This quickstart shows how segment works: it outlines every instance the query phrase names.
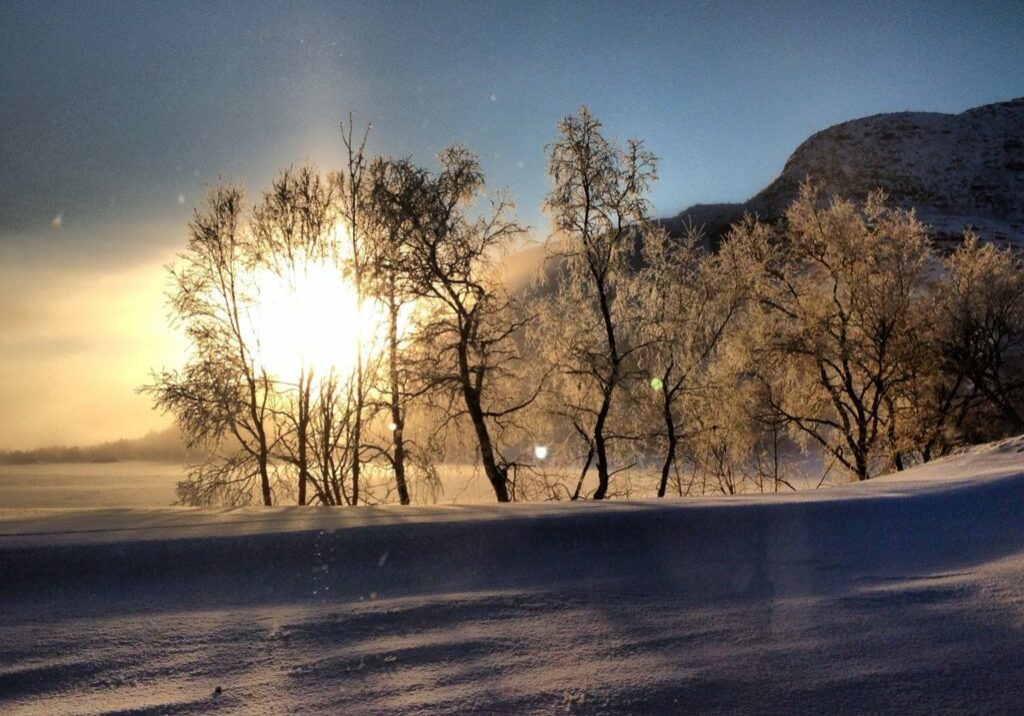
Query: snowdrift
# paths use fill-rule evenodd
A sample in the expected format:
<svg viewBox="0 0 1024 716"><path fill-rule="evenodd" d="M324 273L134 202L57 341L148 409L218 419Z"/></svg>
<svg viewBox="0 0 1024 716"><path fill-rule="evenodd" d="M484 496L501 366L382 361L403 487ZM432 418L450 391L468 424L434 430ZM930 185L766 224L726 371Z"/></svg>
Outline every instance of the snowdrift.
<svg viewBox="0 0 1024 716"><path fill-rule="evenodd" d="M360 713L754 713L1004 713L1019 707L1024 691L1019 675L1024 668L1024 438L1017 438L868 483L790 495L613 503L359 509L4 511L0 518L0 710L12 713L205 713L355 712Z"/></svg>
<svg viewBox="0 0 1024 716"><path fill-rule="evenodd" d="M867 483L812 492L770 496L593 504L508 505L418 508L381 507L358 510L281 508L226 511L196 510L28 511L3 515L0 530L0 600L6 602L127 589L151 590L162 598L186 597L246 602L268 599L300 599L323 593L352 598L599 583L651 583L693 599L721 593L814 593L833 588L837 579L954 570L1021 551L1024 538L1024 439L1017 439Z"/></svg>

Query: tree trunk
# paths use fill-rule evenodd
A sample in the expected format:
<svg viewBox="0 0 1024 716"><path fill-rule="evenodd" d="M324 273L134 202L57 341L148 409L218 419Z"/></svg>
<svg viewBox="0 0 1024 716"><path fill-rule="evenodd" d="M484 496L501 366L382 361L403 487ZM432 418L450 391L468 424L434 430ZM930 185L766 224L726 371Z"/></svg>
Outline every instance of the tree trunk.
<svg viewBox="0 0 1024 716"><path fill-rule="evenodd" d="M363 384L361 347L357 338L356 394L356 399L354 409L354 418L351 449L352 453L352 505L358 505L360 486L360 458L363 397Z"/></svg>
<svg viewBox="0 0 1024 716"><path fill-rule="evenodd" d="M299 408L298 423L296 433L298 443L297 447L298 479L298 504L303 507L307 502L307 493L309 478L308 453L308 428L310 417L310 398L312 378L312 368L308 371L304 370L300 381Z"/></svg>
<svg viewBox="0 0 1024 716"><path fill-rule="evenodd" d="M258 470L260 477L263 506L272 506L272 497L269 479L268 462L269 464L269 448L267 441L265 429L261 420L254 420L254 426L256 430L258 441ZM256 412L253 407L251 415L256 416Z"/></svg>
<svg viewBox="0 0 1024 716"><path fill-rule="evenodd" d="M262 498L264 506L272 506L272 497L270 487L268 469L268 459L265 447L261 451L259 459L259 470L261 481Z"/></svg>
<svg viewBox="0 0 1024 716"><path fill-rule="evenodd" d="M510 501L507 484L507 475L497 464L492 444L483 414L479 404L479 397L470 390L465 392L467 405L479 443L481 458L486 475L494 490L497 501L502 503Z"/></svg>
<svg viewBox="0 0 1024 716"><path fill-rule="evenodd" d="M588 450L587 456L583 467L575 490L571 497L573 501L578 500L582 489L582 486L588 472L594 456L594 451L592 443Z"/></svg>
<svg viewBox="0 0 1024 716"><path fill-rule="evenodd" d="M398 307L392 301L389 307L390 311L389 322L390 404L392 424L393 460L393 467L400 504L405 505L410 504L410 497L406 480L405 469L405 453L403 432L404 428L404 417L402 413L400 399L400 384L398 372Z"/></svg>
<svg viewBox="0 0 1024 716"><path fill-rule="evenodd" d="M614 389L618 381L620 360L606 285L598 273L593 272L597 286L600 310L605 331L611 366L611 371L603 391L602 402L594 428L594 446L597 459L598 479L598 487L593 496L597 500L604 499L607 493L610 475L607 457L607 449L604 434L604 428L611 406Z"/></svg>
<svg viewBox="0 0 1024 716"><path fill-rule="evenodd" d="M332 487L332 475L330 450L332 422L325 401L325 389L321 386L320 418L321 418L318 468L321 474L322 486L322 499L324 504L329 505L337 504L334 498Z"/></svg>
<svg viewBox="0 0 1024 716"><path fill-rule="evenodd" d="M859 481L866 481L869 477L867 456L863 450L857 450L855 453L855 469L856 475Z"/></svg>
<svg viewBox="0 0 1024 716"><path fill-rule="evenodd" d="M258 470L260 476L262 497L264 506L272 506L272 496L270 487L268 466L269 460L269 448L262 416L257 407L258 406L255 379L252 375L247 375L247 381L249 389L249 411L258 440L257 452ZM266 389L266 380L264 376L264 389Z"/></svg>
<svg viewBox="0 0 1024 716"><path fill-rule="evenodd" d="M598 500L604 499L607 493L609 484L609 472L606 441L604 435L604 427L611 404L611 389L605 392L600 410L594 427L594 449L597 460L598 486L593 495L593 499Z"/></svg>
<svg viewBox="0 0 1024 716"><path fill-rule="evenodd" d="M498 502L504 503L510 501L507 484L507 476L497 463L481 403L479 394L473 385L466 349L464 342L459 348L458 354L460 373L460 380L465 403L476 433L480 450L481 460L487 477L494 490Z"/></svg>
<svg viewBox="0 0 1024 716"><path fill-rule="evenodd" d="M396 427L393 432L394 454L394 469L396 485L401 505L409 505L411 501L406 479L405 470L405 455L404 440L402 436L402 424L399 422L395 422Z"/></svg>
<svg viewBox="0 0 1024 716"><path fill-rule="evenodd" d="M299 471L298 502L298 506L303 506L306 504L307 494L307 485L309 477L308 469L304 464L300 464Z"/></svg>
<svg viewBox="0 0 1024 716"><path fill-rule="evenodd" d="M663 384L664 405L663 405L667 439L667 451L665 460L662 467L661 478L659 485L657 496L661 498L665 496L667 489L667 485L671 470L674 463L678 440L671 408L671 395Z"/></svg>
<svg viewBox="0 0 1024 716"><path fill-rule="evenodd" d="M904 462L902 453L899 449L897 431L897 424L895 402L890 395L886 400L888 412L887 432L893 463L897 472L904 470Z"/></svg>

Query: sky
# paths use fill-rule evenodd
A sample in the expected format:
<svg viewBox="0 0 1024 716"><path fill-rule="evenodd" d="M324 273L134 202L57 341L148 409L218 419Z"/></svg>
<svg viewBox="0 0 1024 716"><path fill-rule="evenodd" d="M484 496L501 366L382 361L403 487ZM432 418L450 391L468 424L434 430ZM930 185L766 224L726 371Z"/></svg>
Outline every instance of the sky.
<svg viewBox="0 0 1024 716"><path fill-rule="evenodd" d="M658 215L669 216L696 202L743 201L773 180L794 148L815 131L855 117L902 110L952 112L1024 95L1024 2L578 2L61 2L0 2L0 406L0 450L136 436L170 423L134 391L152 371L181 359L181 338L166 326L164 267L183 246L192 209L218 180L242 182L256 195L282 167L309 161L326 170L340 166L339 120L352 111L357 123L373 122L370 150L430 164L438 150L458 140L479 154L491 189L507 188L525 222L543 239L548 224L541 210L546 184L544 146L554 139L556 120L586 103L616 139L639 137L660 158L659 179L651 197Z"/></svg>

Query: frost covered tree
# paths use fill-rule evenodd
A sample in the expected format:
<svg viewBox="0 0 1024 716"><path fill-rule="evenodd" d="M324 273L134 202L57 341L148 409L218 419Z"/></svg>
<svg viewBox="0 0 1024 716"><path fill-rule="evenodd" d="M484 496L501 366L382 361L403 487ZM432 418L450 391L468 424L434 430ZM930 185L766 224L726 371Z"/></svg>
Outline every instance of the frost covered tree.
<svg viewBox="0 0 1024 716"><path fill-rule="evenodd" d="M509 502L508 465L498 439L517 414L533 402L539 389L524 385L517 370L522 354L516 338L532 318L502 281L498 269L505 254L524 232L512 215L513 206L503 197L481 203L485 183L478 159L462 145L455 145L440 153L441 171L435 174L404 161L394 169L402 175L402 201L406 225L402 238L401 259L403 272L420 304L415 328L426 358L422 363L422 380L429 386L446 426L468 418L485 475L499 502Z"/></svg>
<svg viewBox="0 0 1024 716"><path fill-rule="evenodd" d="M417 465L428 476L433 477L433 472L424 456L426 448L411 441L407 429L411 404L428 390L424 376L424 367L431 357L423 354L421 341L416 340L413 316L422 275L414 267L415 232L425 230L425 220L433 195L429 190L429 176L408 161L378 158L369 166L367 180L367 228L368 252L367 281L370 291L384 310L383 368L375 389L389 420L387 428L389 445L380 449L379 454L392 468L400 504L411 502L409 479L410 466Z"/></svg>
<svg viewBox="0 0 1024 716"><path fill-rule="evenodd" d="M338 251L334 238L338 222L339 177L319 175L312 166L284 170L266 192L253 212L252 228L258 259L256 268L273 272L293 293L301 283L310 280L308 269L337 265ZM331 401L337 377L332 369L322 376L303 356L299 356L294 375L274 376L278 391L271 407L277 423L276 433L279 456L296 470L298 505L306 505L311 481L316 480L320 501L328 501L324 474L317 480L312 470L314 443L322 444L337 432L336 426L323 420L327 406L317 404L320 399ZM300 345L303 339L299 332L310 329L306 321L295 320L295 345ZM254 335L256 342L265 340L256 325ZM281 340L284 336L274 335L270 339ZM327 325L320 330L332 330ZM326 431L319 437L317 431Z"/></svg>
<svg viewBox="0 0 1024 716"><path fill-rule="evenodd" d="M783 368L762 376L770 406L798 436L814 442L860 480L867 479L880 464L899 463L894 451L895 402L906 384L913 379L912 358L921 330L914 304L925 291L931 253L928 237L913 213L887 207L884 193L873 192L862 207L837 197L827 202L816 187L808 182L787 212L777 243L784 254L767 265L771 278L760 298L771 309L764 315L769 323L759 359L763 365Z"/></svg>
<svg viewBox="0 0 1024 716"><path fill-rule="evenodd" d="M681 239L673 240L663 231L646 231L642 252L644 265L631 283L637 304L647 309L639 317L641 345L640 360L656 403L660 428L654 432L664 450L657 493L660 498L665 496L671 475L678 474L681 441L709 427L701 426L702 413L711 394L719 394L728 387L716 384L713 368L746 298L747 292L729 253L710 255L701 248L701 235L691 227Z"/></svg>
<svg viewBox="0 0 1024 716"><path fill-rule="evenodd" d="M368 263L371 243L367 237L367 187L365 176L369 160L366 153L366 145L370 130L369 124L358 140L351 112L346 122L341 123L342 140L346 151L346 166L339 174L340 196L340 211L345 220L348 246L346 262L355 297L355 305L361 310L367 298ZM351 406L351 499L354 505L360 501L361 479L363 459L365 411L369 386L366 348L362 330L357 330L354 335L355 357L350 392L353 402Z"/></svg>
<svg viewBox="0 0 1024 716"><path fill-rule="evenodd" d="M206 447L211 458L189 469L188 479L178 484L178 497L184 504L249 504L257 489L264 505L274 504L271 479L272 455L278 444L273 429L274 380L259 363L254 337L248 319L253 287L246 279L258 259L258 251L243 216L243 190L230 186L219 186L210 191L205 209L195 211L186 248L177 266L169 269L173 285L169 295L174 321L182 327L194 351L182 370L160 372L144 390L153 396L156 406L173 414L189 447Z"/></svg>
<svg viewBox="0 0 1024 716"><path fill-rule="evenodd" d="M610 444L627 437L612 430L609 421L614 413L617 395L630 376L630 362L639 344L626 333L636 326L625 285L635 277L631 259L635 257L637 243L649 226L649 204L646 193L656 177L656 158L637 140L631 140L623 147L603 137L601 124L586 107L558 122L559 138L547 147L550 190L544 204L554 227L548 250L558 266L556 288L559 317L566 319L552 326L560 335L549 348L564 390L565 417L587 446L584 477L592 461L596 462L598 484L592 498L601 499L607 495L613 471L609 461Z"/></svg>
<svg viewBox="0 0 1024 716"><path fill-rule="evenodd" d="M772 274L782 257L774 228L747 215L731 229L715 254L704 261L711 280L707 295L717 305L707 313L710 320L698 334L706 337L695 344L712 347L706 357L701 351L698 378L680 400L688 425L680 444L687 469L672 476L672 483L679 495L716 493L734 494L752 489L764 492L793 487L780 452L786 440L786 423L772 408L767 390L775 381L777 364L764 362L761 351L772 331L768 305L757 299L769 294L773 285Z"/></svg>
<svg viewBox="0 0 1024 716"><path fill-rule="evenodd" d="M906 401L907 407L903 429L909 450L916 452L926 461L944 454L959 444L990 440L1024 431L1024 265L1012 250L981 243L975 234L968 232L959 248L944 259L943 270L933 282L930 300L923 306L928 319L916 365L916 377Z"/></svg>
<svg viewBox="0 0 1024 716"><path fill-rule="evenodd" d="M938 310L952 319L939 341L940 359L948 372L965 374L974 392L992 407L1009 433L1024 431L1024 264L1009 248L1001 250L991 244L981 245L972 234L945 264L950 279L944 283L945 290L940 292Z"/></svg>

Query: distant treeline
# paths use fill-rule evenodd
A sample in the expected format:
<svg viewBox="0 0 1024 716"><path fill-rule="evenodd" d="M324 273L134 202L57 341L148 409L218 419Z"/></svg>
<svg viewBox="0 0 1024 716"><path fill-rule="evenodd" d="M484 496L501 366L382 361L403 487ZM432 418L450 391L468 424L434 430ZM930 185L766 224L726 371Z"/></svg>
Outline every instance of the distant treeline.
<svg viewBox="0 0 1024 716"><path fill-rule="evenodd" d="M135 439L122 439L90 446L55 446L26 450L0 451L0 464L79 463L102 463L141 460L176 462L184 462L190 455L183 445L178 428L172 427L164 430L151 432L143 437Z"/></svg>

